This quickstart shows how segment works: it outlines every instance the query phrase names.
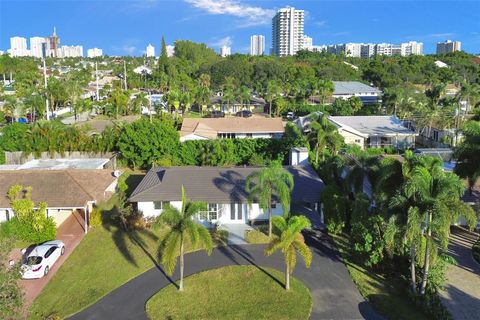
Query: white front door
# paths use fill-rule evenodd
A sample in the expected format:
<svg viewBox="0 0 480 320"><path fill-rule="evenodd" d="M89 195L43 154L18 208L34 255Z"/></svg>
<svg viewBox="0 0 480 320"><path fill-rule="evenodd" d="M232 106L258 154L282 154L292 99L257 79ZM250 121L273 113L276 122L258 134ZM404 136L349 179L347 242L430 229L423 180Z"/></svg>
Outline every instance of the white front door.
<svg viewBox="0 0 480 320"><path fill-rule="evenodd" d="M230 212L230 223L243 223L247 220L248 212L248 204L236 203L231 203Z"/></svg>

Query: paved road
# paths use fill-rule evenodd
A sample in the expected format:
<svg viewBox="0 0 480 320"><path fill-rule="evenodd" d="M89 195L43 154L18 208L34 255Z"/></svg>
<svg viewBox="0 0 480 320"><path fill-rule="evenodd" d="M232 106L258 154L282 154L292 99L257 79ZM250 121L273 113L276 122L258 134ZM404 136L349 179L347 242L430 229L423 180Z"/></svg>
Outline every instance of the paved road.
<svg viewBox="0 0 480 320"><path fill-rule="evenodd" d="M333 248L329 239L323 233L319 233L306 237L307 241L313 252L312 268L306 269L300 260L295 270L293 276L301 280L311 291L313 302L312 319L380 319L360 294L351 279L345 266L340 260L337 251ZM153 268L110 293L95 304L70 318L74 319L146 319L145 306L147 300L161 289L174 281L179 280L177 271L170 280L163 272L162 268ZM268 257L264 256L264 245L241 245L215 248L210 258L203 252L195 252L187 255L185 259L185 269L186 276L211 269L229 265L251 265L271 267L280 270L284 270L283 257L278 253Z"/></svg>
<svg viewBox="0 0 480 320"><path fill-rule="evenodd" d="M440 298L455 319L457 320L478 319L480 316L480 265L473 259L471 249L478 236L474 234L455 227L452 231L449 244L448 253L457 260L458 265L454 266L449 266L447 273L447 280L445 286L445 291L440 292Z"/></svg>

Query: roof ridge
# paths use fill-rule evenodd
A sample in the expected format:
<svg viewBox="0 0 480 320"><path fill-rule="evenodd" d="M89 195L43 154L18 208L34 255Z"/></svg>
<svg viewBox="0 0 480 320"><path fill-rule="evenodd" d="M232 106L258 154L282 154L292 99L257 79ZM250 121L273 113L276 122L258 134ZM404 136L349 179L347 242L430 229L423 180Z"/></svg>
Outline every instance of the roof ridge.
<svg viewBox="0 0 480 320"><path fill-rule="evenodd" d="M65 171L70 178L74 181L76 185L80 187L80 189L86 193L89 197L94 198L96 197L89 192L79 183L75 177L75 176L70 173L70 170L65 170Z"/></svg>

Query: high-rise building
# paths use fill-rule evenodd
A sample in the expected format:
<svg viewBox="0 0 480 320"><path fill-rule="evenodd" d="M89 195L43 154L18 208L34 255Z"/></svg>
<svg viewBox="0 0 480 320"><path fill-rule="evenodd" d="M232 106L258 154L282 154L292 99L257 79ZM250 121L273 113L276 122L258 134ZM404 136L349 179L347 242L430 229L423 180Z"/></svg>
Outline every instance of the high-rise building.
<svg viewBox="0 0 480 320"><path fill-rule="evenodd" d="M57 35L56 33L56 29L54 26L54 31L52 35L53 36L48 37L47 40L47 44L46 55L50 57L58 57L61 55L60 46L59 48L60 43L60 39Z"/></svg>
<svg viewBox="0 0 480 320"><path fill-rule="evenodd" d="M148 44L146 48L146 57L155 57L155 47L150 44Z"/></svg>
<svg viewBox="0 0 480 320"><path fill-rule="evenodd" d="M312 51L313 43L313 38L306 35L304 35L303 40L303 45L302 49L305 50Z"/></svg>
<svg viewBox="0 0 480 320"><path fill-rule="evenodd" d="M30 40L30 55L34 57L40 58L44 58L46 55L46 45L47 41L45 37L31 37Z"/></svg>
<svg viewBox="0 0 480 320"><path fill-rule="evenodd" d="M250 55L255 56L259 56L264 54L265 48L265 39L263 35L252 35L250 38Z"/></svg>
<svg viewBox="0 0 480 320"><path fill-rule="evenodd" d="M363 44L362 42L361 47L361 58L369 58L375 55L375 49L376 45L372 43Z"/></svg>
<svg viewBox="0 0 480 320"><path fill-rule="evenodd" d="M87 49L87 57L90 58L101 57L103 54L103 50L98 48Z"/></svg>
<svg viewBox="0 0 480 320"><path fill-rule="evenodd" d="M461 51L461 42L459 41L454 41L448 40L444 42L438 42L436 48L436 53L438 54L442 54L451 53L457 51Z"/></svg>
<svg viewBox="0 0 480 320"><path fill-rule="evenodd" d="M346 43L344 46L344 52L345 56L350 57L361 57L361 43Z"/></svg>
<svg viewBox="0 0 480 320"><path fill-rule="evenodd" d="M10 55L13 57L29 56L29 52L27 49L27 43L26 38L20 37L14 37L10 38Z"/></svg>
<svg viewBox="0 0 480 320"><path fill-rule="evenodd" d="M222 46L220 50L220 54L222 57L226 57L231 55L231 48L227 46L223 45L225 46Z"/></svg>
<svg viewBox="0 0 480 320"><path fill-rule="evenodd" d="M401 56L418 55L422 55L423 53L423 43L414 41L410 41L410 42L401 44Z"/></svg>
<svg viewBox="0 0 480 320"><path fill-rule="evenodd" d="M62 46L60 49L60 54L57 56L62 58L77 57L83 57L83 46Z"/></svg>
<svg viewBox="0 0 480 320"><path fill-rule="evenodd" d="M281 56L295 55L297 51L301 50L303 48L304 34L304 10L297 10L292 7L284 8L278 10L276 15L272 19L272 52L274 55Z"/></svg>
<svg viewBox="0 0 480 320"><path fill-rule="evenodd" d="M173 57L174 55L175 48L174 45L166 45L167 56L169 57Z"/></svg>

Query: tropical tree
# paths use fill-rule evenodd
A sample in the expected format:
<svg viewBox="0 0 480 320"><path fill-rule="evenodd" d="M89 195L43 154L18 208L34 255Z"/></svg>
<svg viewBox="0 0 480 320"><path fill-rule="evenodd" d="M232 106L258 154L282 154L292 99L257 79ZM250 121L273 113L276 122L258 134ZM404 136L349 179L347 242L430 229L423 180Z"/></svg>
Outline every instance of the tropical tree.
<svg viewBox="0 0 480 320"><path fill-rule="evenodd" d="M346 177L347 184L349 185L350 189L353 193L364 192L364 178L371 178L372 169L372 165L375 163L376 159L372 157L369 157L367 153L362 152L356 156L351 156L348 163L349 167L348 173Z"/></svg>
<svg viewBox="0 0 480 320"><path fill-rule="evenodd" d="M250 103L250 90L248 87L244 86L242 86L239 90L238 97L239 95L239 101L242 106L242 108Z"/></svg>
<svg viewBox="0 0 480 320"><path fill-rule="evenodd" d="M231 101L235 100L235 80L233 77L227 76L229 77L225 77L225 79L223 89L223 95L222 102L226 102L227 104L227 109L229 109Z"/></svg>
<svg viewBox="0 0 480 320"><path fill-rule="evenodd" d="M195 91L194 100L197 105L200 112L203 116L203 112L207 107L210 101L211 92L209 88L204 86L198 86Z"/></svg>
<svg viewBox="0 0 480 320"><path fill-rule="evenodd" d="M160 217L159 222L164 223L171 228L160 245L161 261L167 274L171 276L175 269L177 262L177 257L180 257L180 276L179 291L183 291L184 265L185 241L188 239L194 247L201 244L205 249L209 256L212 250L213 244L211 236L208 230L203 226L194 221L194 217L202 211L206 211L206 204L198 202L190 202L186 197L183 185L181 189L182 195L182 205L180 210L172 206L165 208Z"/></svg>
<svg viewBox="0 0 480 320"><path fill-rule="evenodd" d="M272 102L277 99L281 92L281 89L277 82L273 80L269 80L271 81L268 81L266 90L265 99L269 104L269 114L271 117L272 113Z"/></svg>
<svg viewBox="0 0 480 320"><path fill-rule="evenodd" d="M124 115L126 111L129 103L129 96L118 87L116 87L114 91L112 91L110 95L109 102L112 106L115 111L115 118L117 118L120 113Z"/></svg>
<svg viewBox="0 0 480 320"><path fill-rule="evenodd" d="M132 99L129 110L129 113L136 114L140 114L142 111L142 107L147 106L148 106L150 102L145 93L140 93L133 99Z"/></svg>
<svg viewBox="0 0 480 320"><path fill-rule="evenodd" d="M265 251L265 255L269 256L279 249L283 253L285 260L285 289L290 290L290 274L292 274L296 264L297 258L296 256L298 252L305 262L306 267L310 267L312 259L312 253L310 249L306 244L303 236L301 232L302 230L311 226L310 221L304 216L293 216L286 219L280 216L276 216L271 220L275 226L275 231L276 237L272 238Z"/></svg>
<svg viewBox="0 0 480 320"><path fill-rule="evenodd" d="M25 114L25 109L24 105L21 100L18 99L14 96L8 96L5 98L5 102L3 107L6 115L12 117L13 122L14 121Z"/></svg>
<svg viewBox="0 0 480 320"><path fill-rule="evenodd" d="M319 154L323 155L322 156L322 162L324 159L325 149L328 148L334 156L337 152L337 151L341 146L343 142L343 138L338 132L335 126L329 121L325 115L322 115L317 118L317 120L310 123L310 132L308 136L309 141L315 151L315 163L318 167L319 161Z"/></svg>
<svg viewBox="0 0 480 320"><path fill-rule="evenodd" d="M179 90L177 89L171 88L165 96L166 98L167 103L171 109L172 107L175 112L175 116L177 116L180 107L181 95Z"/></svg>
<svg viewBox="0 0 480 320"><path fill-rule="evenodd" d="M290 204L290 198L294 183L292 175L284 169L279 162L272 162L271 165L259 171L254 172L246 178L245 187L248 194L248 199L249 203L258 202L260 206L263 210L268 210L269 222L269 229L268 236L272 238L272 204L274 200L278 201L282 206L284 214L286 213Z"/></svg>
<svg viewBox="0 0 480 320"><path fill-rule="evenodd" d="M469 191L472 195L473 186L480 177L480 121L468 121L463 128L464 139L458 146L455 151L458 162L455 168L455 172L462 178L467 178L469 186Z"/></svg>
<svg viewBox="0 0 480 320"><path fill-rule="evenodd" d="M328 99L332 97L334 90L334 85L333 81L321 79L314 83L314 90L319 96L321 104L325 104Z"/></svg>

